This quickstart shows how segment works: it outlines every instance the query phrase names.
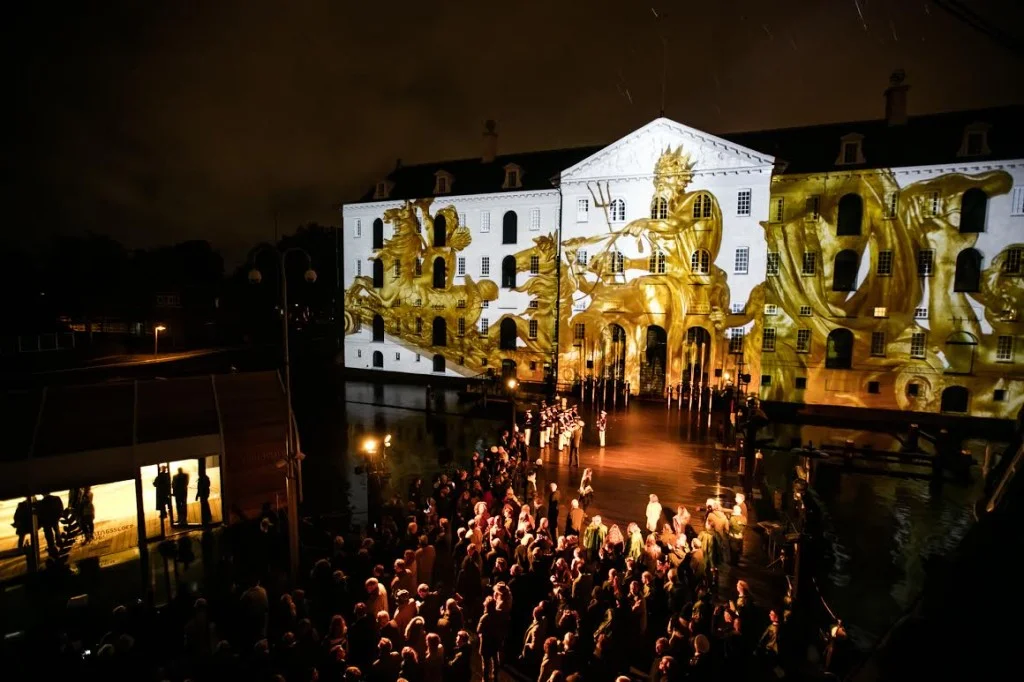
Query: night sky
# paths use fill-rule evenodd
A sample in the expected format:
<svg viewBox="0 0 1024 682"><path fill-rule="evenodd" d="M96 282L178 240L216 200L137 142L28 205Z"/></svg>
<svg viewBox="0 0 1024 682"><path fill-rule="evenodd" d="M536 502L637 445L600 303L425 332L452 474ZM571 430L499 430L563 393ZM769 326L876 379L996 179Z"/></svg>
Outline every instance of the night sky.
<svg viewBox="0 0 1024 682"><path fill-rule="evenodd" d="M910 114L1024 102L1024 55L965 25L928 0L800 0L630 1L312 1L108 2L40 3L4 21L6 107L10 124L5 236L41 240L54 233L94 230L138 248L188 239L208 239L232 261L251 243L273 237L275 213L283 233L309 221L338 224L337 204L357 197L399 158L408 163L478 155L483 120L497 119L502 152L609 142L656 116L661 106L662 36L669 46L666 115L696 128L719 132L881 117L888 74L898 66L908 73ZM1024 27L1024 4L1018 0L977 0L968 4L998 27Z"/></svg>

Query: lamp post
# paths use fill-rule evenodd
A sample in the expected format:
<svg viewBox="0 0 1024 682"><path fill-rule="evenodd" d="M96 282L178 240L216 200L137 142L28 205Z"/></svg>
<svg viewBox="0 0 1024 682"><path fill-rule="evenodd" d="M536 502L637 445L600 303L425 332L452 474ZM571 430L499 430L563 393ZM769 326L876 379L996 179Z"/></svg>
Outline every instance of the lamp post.
<svg viewBox="0 0 1024 682"><path fill-rule="evenodd" d="M512 411L512 426L511 430L515 430L517 411L515 397L515 391L518 385L517 379L513 378L509 378L506 383L508 390Z"/></svg>
<svg viewBox="0 0 1024 682"><path fill-rule="evenodd" d="M301 493L298 489L300 482L299 465L302 455L297 452L293 421L289 341L289 312L286 267L288 256L294 253L300 253L305 256L306 268L304 276L307 283L314 283L317 277L316 273L311 267L311 258L308 252L299 247L291 247L282 251L270 245L263 245L253 253L249 281L254 284L259 284L262 280L262 274L256 267L256 259L263 251L271 251L278 257L281 291L284 377L286 404L286 434L284 467L286 472L288 515L288 524L290 573L293 579L298 578L299 564L299 542L298 501Z"/></svg>
<svg viewBox="0 0 1024 682"><path fill-rule="evenodd" d="M166 326L162 325L158 325L154 327L154 357L158 357L158 345L159 333L166 330Z"/></svg>

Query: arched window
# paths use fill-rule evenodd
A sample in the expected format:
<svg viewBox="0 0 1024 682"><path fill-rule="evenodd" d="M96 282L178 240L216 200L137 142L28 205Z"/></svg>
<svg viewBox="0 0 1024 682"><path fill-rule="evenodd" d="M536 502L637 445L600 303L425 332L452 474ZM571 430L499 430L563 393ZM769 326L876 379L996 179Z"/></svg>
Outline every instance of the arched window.
<svg viewBox="0 0 1024 682"><path fill-rule="evenodd" d="M446 288L446 281L447 277L446 268L446 260L442 257L435 257L433 264L433 269L432 273L433 279L433 288L438 289L442 289Z"/></svg>
<svg viewBox="0 0 1024 682"><path fill-rule="evenodd" d="M383 223L382 219L378 218L374 220L372 227L372 249L380 249L384 248L383 227Z"/></svg>
<svg viewBox="0 0 1024 682"><path fill-rule="evenodd" d="M372 357L372 368L383 368L383 353L380 351L374 351Z"/></svg>
<svg viewBox="0 0 1024 682"><path fill-rule="evenodd" d="M968 411L969 401L969 393L966 387L958 386L950 386L943 390L941 397L941 403L940 408L942 412L965 413Z"/></svg>
<svg viewBox="0 0 1024 682"><path fill-rule="evenodd" d="M373 280L373 287L377 289L383 288L384 284L384 265L381 259L378 258L373 260L372 270L373 274L372 278Z"/></svg>
<svg viewBox="0 0 1024 682"><path fill-rule="evenodd" d="M702 193L695 198L693 206L693 219L711 218L712 206L711 198L708 194Z"/></svg>
<svg viewBox="0 0 1024 682"><path fill-rule="evenodd" d="M501 285L503 288L514 289L516 286L516 260L514 256L508 255L503 258L501 272Z"/></svg>
<svg viewBox="0 0 1024 682"><path fill-rule="evenodd" d="M517 244L517 214L513 211L508 211L503 215L502 228L502 244Z"/></svg>
<svg viewBox="0 0 1024 682"><path fill-rule="evenodd" d="M443 347L447 345L447 333L446 322L444 318L440 316L434 318L432 325L432 345Z"/></svg>
<svg viewBox="0 0 1024 682"><path fill-rule="evenodd" d="M987 209L987 195L982 189L972 188L963 193L961 200L960 225L958 230L962 233L980 233L985 231L985 225Z"/></svg>
<svg viewBox="0 0 1024 682"><path fill-rule="evenodd" d="M710 255L708 251L703 249L699 249L694 251L691 258L691 271L695 274L708 274L710 270Z"/></svg>
<svg viewBox="0 0 1024 682"><path fill-rule="evenodd" d="M433 356L432 364L432 368L433 372L444 373L446 369L445 357L441 354L437 354Z"/></svg>
<svg viewBox="0 0 1024 682"><path fill-rule="evenodd" d="M855 290L859 264L858 254L850 248L839 252L835 257L833 271L833 291L841 291L846 292Z"/></svg>
<svg viewBox="0 0 1024 682"><path fill-rule="evenodd" d="M667 219L668 213L668 200L662 197L658 197L653 200L651 207L651 219L662 220Z"/></svg>
<svg viewBox="0 0 1024 682"><path fill-rule="evenodd" d="M385 323L383 317L378 314L373 316L372 325L372 338L373 342L383 342L385 339Z"/></svg>
<svg viewBox="0 0 1024 682"><path fill-rule="evenodd" d="M976 337L967 332L959 331L951 334L947 337L943 356L946 364L945 372L951 374L971 374L973 370L973 363L978 342Z"/></svg>
<svg viewBox="0 0 1024 682"><path fill-rule="evenodd" d="M445 216L441 214L435 216L433 224L433 247L445 247L447 242L447 222Z"/></svg>
<svg viewBox="0 0 1024 682"><path fill-rule="evenodd" d="M860 196L854 193L848 193L841 198L838 204L837 227L837 236L858 236L861 234L863 213L863 202Z"/></svg>
<svg viewBox="0 0 1024 682"><path fill-rule="evenodd" d="M665 253L659 249L651 252L649 260L649 272L656 274L664 274L666 269L666 260Z"/></svg>
<svg viewBox="0 0 1024 682"><path fill-rule="evenodd" d="M612 222L621 222L625 221L625 203L623 199L613 199L610 204L610 218Z"/></svg>
<svg viewBox="0 0 1024 682"><path fill-rule="evenodd" d="M957 257L956 262L954 281L954 292L976 292L980 290L982 256L976 249L968 248L960 252Z"/></svg>
<svg viewBox="0 0 1024 682"><path fill-rule="evenodd" d="M826 358L826 368L833 369L850 369L852 365L853 345L853 335L850 330L843 328L839 328L832 331L827 337Z"/></svg>
<svg viewBox="0 0 1024 682"><path fill-rule="evenodd" d="M518 331L516 323L514 319L510 317L505 317L500 324L500 333L499 346L501 350L516 350L517 344Z"/></svg>

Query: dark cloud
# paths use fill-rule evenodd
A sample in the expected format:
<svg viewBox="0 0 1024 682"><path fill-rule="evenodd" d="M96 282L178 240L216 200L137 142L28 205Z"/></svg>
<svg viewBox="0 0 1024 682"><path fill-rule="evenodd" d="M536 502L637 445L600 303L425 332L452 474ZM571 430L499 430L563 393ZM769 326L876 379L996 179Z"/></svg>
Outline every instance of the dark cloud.
<svg viewBox="0 0 1024 682"><path fill-rule="evenodd" d="M923 0L885 3L847 0L731 0L645 3L628 0L487 2L455 0L436 2L249 1L71 3L60 12L44 2L6 25L11 142L8 220L27 237L91 229L138 246L188 239L209 239L232 256L247 244L273 236L275 214L284 230L310 220L336 224L336 204L356 196L399 157L409 162L477 154L482 120L497 118L503 150L516 150L608 142L659 113L663 46L667 54L667 115L711 132L880 117L886 76L896 66L908 70L913 113L1024 101L1020 57ZM1002 26L1020 26L1024 10L1013 0L988 0L971 5Z"/></svg>

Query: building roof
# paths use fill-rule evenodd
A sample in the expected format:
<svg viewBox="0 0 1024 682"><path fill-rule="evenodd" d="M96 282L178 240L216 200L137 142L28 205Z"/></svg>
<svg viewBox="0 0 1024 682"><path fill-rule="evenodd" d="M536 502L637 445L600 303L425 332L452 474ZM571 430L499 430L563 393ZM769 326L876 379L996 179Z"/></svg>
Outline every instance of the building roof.
<svg viewBox="0 0 1024 682"><path fill-rule="evenodd" d="M778 173L795 174L870 168L887 168L941 165L981 160L1024 158L1024 106L1007 106L986 109L949 112L910 117L905 124L891 126L883 119L770 130L719 134L723 139L775 157L778 165ZM414 199L434 196L436 174L442 170L452 175L449 194L455 196L516 191L543 190L555 188L560 173L602 149L603 145L502 155L489 162L476 158L437 162L398 167L385 178L392 184L388 200ZM966 128L977 123L987 129L988 154L969 157L959 156ZM849 135L862 136L863 163L838 165L842 137ZM521 188L503 189L507 164L517 164L521 169ZM375 188L371 188L359 202L375 201Z"/></svg>

